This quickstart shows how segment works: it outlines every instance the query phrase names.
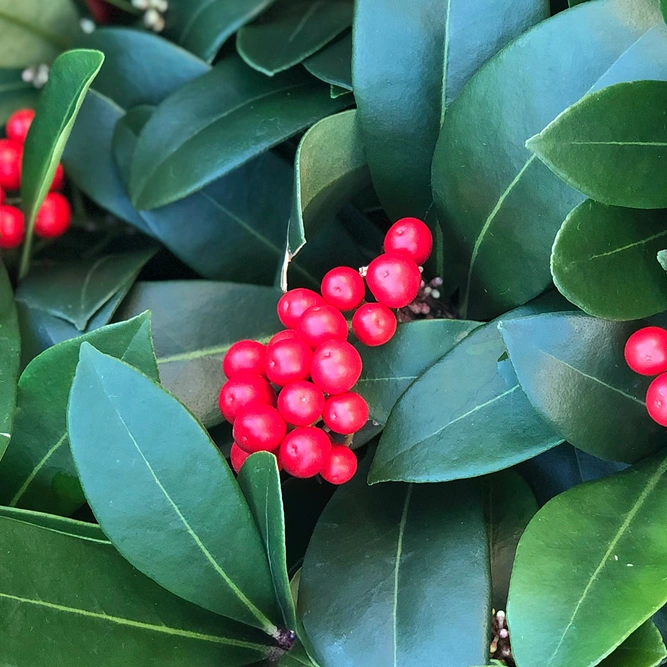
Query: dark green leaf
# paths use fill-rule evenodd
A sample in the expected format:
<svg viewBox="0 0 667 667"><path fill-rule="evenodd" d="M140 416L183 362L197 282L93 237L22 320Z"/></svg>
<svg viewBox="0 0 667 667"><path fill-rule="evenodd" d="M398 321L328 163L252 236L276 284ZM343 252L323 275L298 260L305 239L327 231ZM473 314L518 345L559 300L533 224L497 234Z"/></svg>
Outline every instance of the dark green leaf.
<svg viewBox="0 0 667 667"><path fill-rule="evenodd" d="M636 462L666 445L665 430L654 422L646 412L645 397L650 378L634 373L625 363L623 353L625 341L641 324L610 322L575 313L553 313L501 322L501 329L511 360L524 390L535 408L567 442L599 458L624 462Z"/></svg>
<svg viewBox="0 0 667 667"><path fill-rule="evenodd" d="M618 320L632 320L654 315L667 309L667 282L664 271L656 261L656 254L665 245L667 234L667 216L665 211L645 211L609 206L588 200L576 208L566 219L556 237L552 252L551 269L554 281L560 292L572 302L589 314L600 318Z"/></svg>
<svg viewBox="0 0 667 667"><path fill-rule="evenodd" d="M659 631L652 621L647 621L634 632L608 657L600 663L598 667L658 667L667 656L667 652Z"/></svg>
<svg viewBox="0 0 667 667"><path fill-rule="evenodd" d="M0 506L0 517L12 519L76 537L108 543L108 541L98 524L84 522L60 516L16 508Z"/></svg>
<svg viewBox="0 0 667 667"><path fill-rule="evenodd" d="M340 95L352 90L352 33L349 31L303 62L303 64L308 71L319 79L341 90Z"/></svg>
<svg viewBox="0 0 667 667"><path fill-rule="evenodd" d="M663 17L663 18L667 23L667 0L660 0L660 7Z"/></svg>
<svg viewBox="0 0 667 667"><path fill-rule="evenodd" d="M21 339L19 333L19 327L13 292L9 278L4 265L0 261L0 458L7 447L12 430L16 403L17 383L19 374L21 347Z"/></svg>
<svg viewBox="0 0 667 667"><path fill-rule="evenodd" d="M28 365L19 381L16 420L9 447L0 462L0 503L57 514L69 515L85 502L68 447L67 402L79 355L79 349L84 342L92 343L104 351L127 360L157 379L157 370L150 337L150 318L145 314L130 321L102 328L80 337L59 344L47 350Z"/></svg>
<svg viewBox="0 0 667 667"><path fill-rule="evenodd" d="M240 29L237 36L237 50L248 65L267 75L272 76L301 62L318 51L351 25L354 5L353 0L277 0L257 21Z"/></svg>
<svg viewBox="0 0 667 667"><path fill-rule="evenodd" d="M29 82L23 81L22 76L23 69L0 69L0 123L4 125L12 113L19 109L28 108L35 108L39 95L38 90Z"/></svg>
<svg viewBox="0 0 667 667"><path fill-rule="evenodd" d="M278 663L278 667L318 667L311 659L301 644L297 643L290 651L282 656Z"/></svg>
<svg viewBox="0 0 667 667"><path fill-rule="evenodd" d="M122 555L139 570L170 591L202 607L276 635L276 622L280 616L264 547L250 511L228 465L202 427L178 401L137 370L84 344L72 387L68 415L71 449L86 497L103 530ZM190 477L195 484L182 483Z"/></svg>

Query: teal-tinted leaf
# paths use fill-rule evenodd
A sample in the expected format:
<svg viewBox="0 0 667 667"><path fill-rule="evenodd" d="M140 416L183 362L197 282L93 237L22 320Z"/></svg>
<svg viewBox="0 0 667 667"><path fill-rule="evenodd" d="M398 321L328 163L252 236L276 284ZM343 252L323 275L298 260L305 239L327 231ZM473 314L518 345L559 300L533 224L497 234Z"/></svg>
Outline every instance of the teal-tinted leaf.
<svg viewBox="0 0 667 667"><path fill-rule="evenodd" d="M660 265L663 269L663 270L667 271L667 250L660 250L657 254L657 258Z"/></svg>
<svg viewBox="0 0 667 667"><path fill-rule="evenodd" d="M0 506L0 517L12 519L58 532L68 535L85 539L108 543L108 541L98 524L84 522L60 516L27 510L10 507Z"/></svg>
<svg viewBox="0 0 667 667"><path fill-rule="evenodd" d="M448 110L435 153L432 176L435 200L444 237L445 262L451 274L450 290L460 289L464 317L486 320L530 299L543 291L551 282L548 260L553 240L566 215L585 198L559 179L525 147L525 141L548 125L556 116L587 93L624 81L667 78L667 28L663 23L654 0L603 0L583 3L536 26L497 55L474 78ZM567 48L563 48L563 35L567 35Z"/></svg>
<svg viewBox="0 0 667 667"><path fill-rule="evenodd" d="M285 523L279 471L276 456L269 452L260 452L251 456L243 465L238 477L238 482L251 510L265 546L276 596L282 612L282 617L288 628L296 629L296 614L287 569L285 535Z"/></svg>
<svg viewBox="0 0 667 667"><path fill-rule="evenodd" d="M87 91L103 63L104 55L98 51L88 50L72 50L61 55L50 69L49 80L41 94L35 117L30 126L23 153L21 191L23 208L26 220L26 235L19 273L21 279L27 274L29 264L35 216L50 188L58 165L74 123Z"/></svg>
<svg viewBox="0 0 667 667"><path fill-rule="evenodd" d="M508 613L514 656L521 667L562 667L576 665L595 665L615 649L667 601L667 585L662 568L655 566L667 557L667 542L661 528L661 518L667 510L667 460L663 454L606 479L578 486L557 497L540 510L528 527L519 544L510 589Z"/></svg>
<svg viewBox="0 0 667 667"><path fill-rule="evenodd" d="M632 372L623 359L624 342L641 324L610 322L575 313L553 313L501 322L501 329L513 365L523 389L535 408L567 442L599 458L624 462L637 461L665 446L667 442L664 430L647 415L645 397L650 379Z"/></svg>
<svg viewBox="0 0 667 667"><path fill-rule="evenodd" d="M655 257L667 240L667 216L664 211L646 211L609 206L588 200L576 208L566 219L556 237L552 252L551 269L555 284L563 295L587 313L604 319L633 320L654 315L667 309L667 282L664 272Z"/></svg>
<svg viewBox="0 0 667 667"><path fill-rule="evenodd" d="M217 402L218 393L225 380L222 370L222 360L228 348L236 341L246 338L267 342L271 335L281 328L275 311L280 292L270 288L228 283L199 281L139 282L130 293L119 314L121 320L147 310L151 310L154 341L162 384L173 393L208 427L222 422Z"/></svg>
<svg viewBox="0 0 667 667"><path fill-rule="evenodd" d="M278 0L254 22L240 29L237 36L237 50L248 65L267 75L272 76L301 62L318 51L351 25L354 5L353 0Z"/></svg>
<svg viewBox="0 0 667 667"><path fill-rule="evenodd" d="M17 385L20 364L21 342L17 313L11 284L4 265L0 261L0 458L7 447L12 430L16 403Z"/></svg>
<svg viewBox="0 0 667 667"><path fill-rule="evenodd" d="M353 83L367 155L376 190L390 217L424 216L431 205L431 164L436 143L446 109L474 73L494 54L529 27L549 16L549 0L520 0L510 3L500 0L470 2L466 0L419 0L415 2L400 0L357 0L354 26Z"/></svg>
<svg viewBox="0 0 667 667"><path fill-rule="evenodd" d="M250 511L228 465L202 427L178 401L138 371L84 343L71 392L68 415L71 448L86 497L103 530L122 555L138 569L175 594L202 607L276 635L279 613L264 547ZM184 483L190 477L193 484Z"/></svg>
<svg viewBox="0 0 667 667"><path fill-rule="evenodd" d="M341 90L340 95L347 91L352 91L352 33L349 31L303 62L304 67L313 75L319 79Z"/></svg>
<svg viewBox="0 0 667 667"><path fill-rule="evenodd" d="M85 502L68 446L67 405L71 385L78 360L80 346L85 342L92 343L105 352L126 359L154 377L158 377L150 336L150 318L145 314L127 322L108 326L50 348L29 364L19 379L16 419L9 447L0 462L0 504L66 515L71 514Z"/></svg>
<svg viewBox="0 0 667 667"><path fill-rule="evenodd" d="M23 81L22 76L23 69L0 69L0 123L4 125L12 113L19 109L36 107L39 96L39 91L29 82Z"/></svg>
<svg viewBox="0 0 667 667"><path fill-rule="evenodd" d="M658 628L651 621L647 621L634 632L608 657L600 663L600 667L658 667L667 656L667 651Z"/></svg>
<svg viewBox="0 0 667 667"><path fill-rule="evenodd" d="M91 664L91 650L95 652L94 663L100 667L117 667L124 665L170 664L174 667L191 667L194 663L203 667L238 666L263 658L270 651L259 633L205 611L172 595L133 568L111 545L80 538L7 518L0 518L0 533L3 545L4 572L0 586L0 608L6 633L0 652L0 660L7 665L29 665L33 667L71 667ZM35 628L39 628L39 638L35 634Z"/></svg>
<svg viewBox="0 0 667 667"><path fill-rule="evenodd" d="M132 164L130 195L138 209L149 209L168 204L199 190L272 147L311 125L321 118L342 109L348 102L330 99L328 88L301 70L283 74L270 79L246 67L238 57L231 57L223 60L210 72L184 86L160 105L141 133Z"/></svg>

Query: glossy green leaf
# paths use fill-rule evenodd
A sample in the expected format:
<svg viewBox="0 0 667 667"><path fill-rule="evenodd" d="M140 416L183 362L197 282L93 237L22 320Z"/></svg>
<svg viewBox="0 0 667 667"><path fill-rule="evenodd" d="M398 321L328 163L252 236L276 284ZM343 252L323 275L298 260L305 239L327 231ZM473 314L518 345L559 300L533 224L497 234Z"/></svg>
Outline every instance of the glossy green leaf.
<svg viewBox="0 0 667 667"><path fill-rule="evenodd" d="M0 504L66 515L71 514L85 502L68 446L67 406L70 389L79 357L79 350L84 341L93 344L105 352L126 359L157 379L157 369L150 337L150 320L147 313L127 322L108 326L50 348L29 364L19 379L16 419L9 447L0 462Z"/></svg>
<svg viewBox="0 0 667 667"><path fill-rule="evenodd" d="M138 283L130 293L119 314L119 319L125 319L147 310L151 310L154 340L162 384L179 398L207 427L222 422L217 402L219 391L225 380L222 370L222 360L229 347L239 339L250 338L265 342L281 327L275 312L280 293L270 288L228 283L189 280Z"/></svg>
<svg viewBox="0 0 667 667"><path fill-rule="evenodd" d="M554 282L561 293L573 303L589 314L600 318L616 320L632 320L650 316L667 309L667 282L664 271L656 260L656 255L667 241L667 214L663 211L645 211L611 206L587 200L576 208L566 219L556 237L552 252L551 267Z"/></svg>
<svg viewBox="0 0 667 667"><path fill-rule="evenodd" d="M348 102L331 99L326 87L301 70L283 74L270 79L250 69L237 57L230 57L223 60L210 72L184 86L159 106L141 133L132 164L130 190L132 200L138 209L151 209L171 203L197 191L322 118L343 108Z"/></svg>
<svg viewBox="0 0 667 667"><path fill-rule="evenodd" d="M11 507L0 506L0 517L12 519L72 536L101 542L108 543L107 539L100 527L96 524L80 521L60 516Z"/></svg>
<svg viewBox="0 0 667 667"><path fill-rule="evenodd" d="M251 456L243 465L238 476L238 482L252 513L265 546L276 596L282 612L282 617L288 628L293 629L297 627L294 601L292 596L287 568L285 536L285 520L280 479L276 456L269 452L260 452Z"/></svg>
<svg viewBox="0 0 667 667"><path fill-rule="evenodd" d="M0 69L0 123L4 125L12 113L19 109L28 108L35 108L39 97L39 91L29 82L23 81L22 76L23 69Z"/></svg>
<svg viewBox="0 0 667 667"><path fill-rule="evenodd" d="M303 65L313 76L340 89L342 94L346 91L352 91L352 32L348 31L315 54L304 61Z"/></svg>
<svg viewBox="0 0 667 667"><path fill-rule="evenodd" d="M7 447L12 430L16 403L17 385L20 365L21 343L17 313L11 284L4 265L0 261L0 458Z"/></svg>
<svg viewBox="0 0 667 667"><path fill-rule="evenodd" d="M116 667L162 663L180 667L190 667L194 663L203 667L235 666L262 659L271 650L256 632L203 610L172 595L133 568L110 544L92 541L3 517L0 521L4 569L0 590L0 608L6 633L0 652L0 661L7 665L29 665L33 667L84 667L90 664L93 650L95 664L101 667Z"/></svg>
<svg viewBox="0 0 667 667"><path fill-rule="evenodd" d="M645 396L651 379L634 373L625 363L623 353L626 340L642 323L610 322L575 313L552 313L501 322L500 326L511 360L522 387L535 408L567 442L599 458L624 462L637 461L667 445L665 430L654 422L646 411Z"/></svg>
<svg viewBox="0 0 667 667"><path fill-rule="evenodd" d="M26 221L26 234L19 273L19 279L25 277L29 267L35 217L52 184L55 173L77 115L88 89L102 66L104 55L100 52L92 50L72 50L61 55L50 69L49 80L40 96L39 103L26 140L23 154L21 187L22 205Z"/></svg>
<svg viewBox="0 0 667 667"><path fill-rule="evenodd" d="M352 24L354 0L277 0L254 23L247 25L238 31L236 46L239 53L247 64L266 75L272 76L301 62L321 49Z"/></svg>
<svg viewBox="0 0 667 667"><path fill-rule="evenodd" d="M510 589L508 613L514 656L521 667L570 667L574 665L595 665L613 651L667 601L667 581L662 568L655 565L667 559L667 541L661 528L662 517L667 509L667 458L662 454L614 476L574 488L558 496L540 510L528 527L519 544Z"/></svg>
<svg viewBox="0 0 667 667"><path fill-rule="evenodd" d="M667 30L658 11L656 0L603 0L581 4L538 25L503 50L478 73L448 110L435 152L432 177L435 201L444 238L445 265L449 266L451 290L460 289L463 317L489 319L533 298L549 286L551 279L548 260L553 240L566 215L585 198L555 176L535 155L525 148L525 142L585 94L619 82L646 79L667 79ZM562 44L567 35L567 48Z"/></svg>
<svg viewBox="0 0 667 667"><path fill-rule="evenodd" d="M667 651L659 631L652 621L647 621L634 632L608 657L600 663L600 667L658 667L667 656Z"/></svg>
<svg viewBox="0 0 667 667"><path fill-rule="evenodd" d="M71 449L86 497L104 532L124 557L141 572L180 597L215 612L277 636L278 609L265 550L253 517L228 465L199 423L177 400L136 369L84 343L71 392L68 415ZM183 484L190 476L197 483Z"/></svg>
<svg viewBox="0 0 667 667"><path fill-rule="evenodd" d="M431 164L434 150L446 109L474 73L494 54L529 27L549 16L549 0L519 0L509 3L504 0L481 1L459 0L419 0L415 2L400 0L357 0L354 26L353 79L363 137L374 183L381 201L391 217L424 216L431 205Z"/></svg>

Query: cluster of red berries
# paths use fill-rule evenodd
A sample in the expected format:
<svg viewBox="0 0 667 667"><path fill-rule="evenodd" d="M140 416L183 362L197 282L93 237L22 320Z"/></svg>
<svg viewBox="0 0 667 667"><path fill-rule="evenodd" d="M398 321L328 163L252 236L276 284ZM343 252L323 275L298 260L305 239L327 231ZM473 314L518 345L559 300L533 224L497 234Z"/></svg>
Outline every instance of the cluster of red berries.
<svg viewBox="0 0 667 667"><path fill-rule="evenodd" d="M394 309L405 307L415 299L422 285L420 265L429 257L432 247L432 235L426 224L414 218L405 218L394 224L385 236L384 253L359 272L345 266L334 268L326 274L321 285L321 294L302 288L287 291L278 302L278 317L286 329L274 335L266 345L255 341L243 340L231 346L223 361L223 370L228 380L221 389L219 403L222 416L233 425L232 466L237 472L249 454L262 450L276 453L280 467L294 477L307 478L319 474L329 483L340 484L350 481L357 469L357 457L349 447L350 437L368 422L369 410L364 399L352 390L362 373L362 360L356 348L348 342L348 323L343 313L354 311L350 327L359 342L369 346L382 345L391 339L398 327ZM365 302L367 285L376 302ZM335 434L347 437L345 444L334 442Z"/></svg>
<svg viewBox="0 0 667 667"><path fill-rule="evenodd" d="M17 247L23 243L25 236L25 227L24 216L20 209L7 203L7 192L18 191L21 186L23 151L27 134L35 114L32 109L22 109L15 112L9 119L6 125L6 139L0 139L0 248L9 249ZM69 227L73 215L67 198L59 192L64 186L64 168L59 163L49 192L36 216L34 230L37 235L46 238L54 238L63 234Z"/></svg>
<svg viewBox="0 0 667 667"><path fill-rule="evenodd" d="M648 388L646 398L646 406L649 414L654 421L663 426L667 426L667 330L659 327L651 326L640 329L629 337L625 347L625 359L630 368L641 375L656 376Z"/></svg>

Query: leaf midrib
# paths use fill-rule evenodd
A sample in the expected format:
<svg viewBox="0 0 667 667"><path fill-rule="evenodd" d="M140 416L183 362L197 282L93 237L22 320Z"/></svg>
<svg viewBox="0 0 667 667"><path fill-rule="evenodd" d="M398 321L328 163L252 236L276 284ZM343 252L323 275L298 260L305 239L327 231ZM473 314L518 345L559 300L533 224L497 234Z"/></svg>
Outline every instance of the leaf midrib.
<svg viewBox="0 0 667 667"><path fill-rule="evenodd" d="M572 266L601 258L608 257L613 255L645 244L667 235L667 230L663 231L640 240L615 248L612 250L602 253L595 254L585 258L568 262L568 266Z"/></svg>
<svg viewBox="0 0 667 667"><path fill-rule="evenodd" d="M407 522L407 517L413 489L413 484L409 484L406 494L400 522L397 540L397 546L394 569L394 580L393 599L392 616L393 638L393 666L397 667L398 663L398 626L397 615L398 603L399 575L402 556L404 535Z"/></svg>

